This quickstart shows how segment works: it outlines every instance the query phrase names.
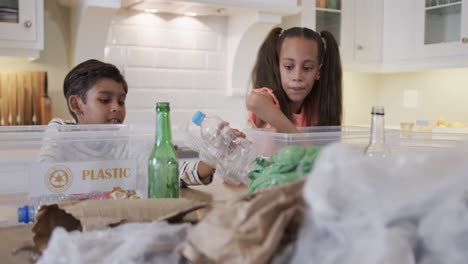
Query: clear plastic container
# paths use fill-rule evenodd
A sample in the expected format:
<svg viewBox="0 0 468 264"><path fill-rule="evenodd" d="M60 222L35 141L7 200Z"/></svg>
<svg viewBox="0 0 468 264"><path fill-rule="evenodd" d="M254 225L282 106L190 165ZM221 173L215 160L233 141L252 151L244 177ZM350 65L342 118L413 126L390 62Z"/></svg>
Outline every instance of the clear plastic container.
<svg viewBox="0 0 468 264"><path fill-rule="evenodd" d="M416 120L415 125L413 128L413 131L418 133L422 136L427 139L431 139L432 137L432 127L429 121L430 120Z"/></svg>
<svg viewBox="0 0 468 264"><path fill-rule="evenodd" d="M28 204L28 194L31 189L31 177L45 177L32 169L38 164L42 146L46 146L59 150L56 162L62 163L91 162L97 166L109 159L135 162L137 173L137 192L140 197L146 197L147 171L147 161L154 142L154 127L136 127L124 125L109 125L77 126L60 126L53 128L46 126L24 126L0 127L0 194L0 225L13 223L17 224L17 208L24 205ZM303 128L303 134L290 134L278 133L272 130L256 129L245 130L248 139L252 141L256 156L270 156L277 152L281 147L289 145L318 146L324 146L333 142L342 142L364 148L369 141L369 127L345 127L315 127ZM468 133L441 133L433 132L430 139L424 137L424 133L412 131L411 138L401 138L400 131L387 130L386 135L386 142L391 145L392 153L396 154L402 151L408 151L420 154L458 146L468 140ZM180 150L184 149L183 138L185 131L173 129L174 143L180 146ZM93 191L110 191L115 185L110 182ZM83 147L90 151L83 154ZM191 153L187 159L194 158Z"/></svg>
<svg viewBox="0 0 468 264"><path fill-rule="evenodd" d="M432 132L432 127L429 120L416 120L415 127L414 125L414 130L415 132L430 133Z"/></svg>
<svg viewBox="0 0 468 264"><path fill-rule="evenodd" d="M413 122L401 122L400 125L400 129L402 137L411 138L411 133L413 132L414 124Z"/></svg>
<svg viewBox="0 0 468 264"><path fill-rule="evenodd" d="M322 126L324 127L307 127L299 128L302 133L295 134L283 133L279 133L271 129L250 129L246 130L247 138L253 142L256 157L257 156L270 157L278 152L281 148L289 145L310 146L325 146L334 142L341 142L358 146L363 148L368 144L369 140L370 128L361 127Z"/></svg>
<svg viewBox="0 0 468 264"><path fill-rule="evenodd" d="M446 133L434 132L430 133L424 132L415 131L411 132L401 132L399 137L392 137L392 141L391 146L393 150L397 153L402 152L408 152L413 153L416 155L422 155L433 152L444 150L448 148L455 148L467 143L468 141L468 133Z"/></svg>
<svg viewBox="0 0 468 264"><path fill-rule="evenodd" d="M253 142L256 156L270 157L278 152L282 147L290 145L311 146L325 146L334 142L339 142L355 146L364 149L369 141L370 131L370 127L336 126L328 126L323 127L307 127L301 128L302 133L296 134L279 133L273 130L267 129L250 129L246 130L247 138ZM409 152L421 155L428 153L458 146L468 141L468 133L431 133L428 139L428 132L402 132L396 129L386 129L386 142L390 147L392 155L397 155L401 152Z"/></svg>
<svg viewBox="0 0 468 264"><path fill-rule="evenodd" d="M47 175L36 170L37 166L49 166L48 163L67 166L79 163L86 163L89 169L95 169L94 181L90 181L89 192L104 192L111 191L113 187L119 186L126 190L134 190L135 186L122 186L118 180L97 180L106 176L104 168L103 174L98 174L98 169L111 160L118 168L120 163L125 164L132 163L135 169L137 195L143 198L146 197L147 181L147 163L154 141L154 127L139 127L124 125L70 125L68 126L10 126L0 127L0 182L0 226L17 224L17 208L30 204L28 200L30 191L37 187L32 185L33 177L41 183L45 183ZM181 131L175 131L174 143L183 150ZM73 184L82 177L81 173L74 174ZM71 192L72 186L64 194L81 193L83 192Z"/></svg>

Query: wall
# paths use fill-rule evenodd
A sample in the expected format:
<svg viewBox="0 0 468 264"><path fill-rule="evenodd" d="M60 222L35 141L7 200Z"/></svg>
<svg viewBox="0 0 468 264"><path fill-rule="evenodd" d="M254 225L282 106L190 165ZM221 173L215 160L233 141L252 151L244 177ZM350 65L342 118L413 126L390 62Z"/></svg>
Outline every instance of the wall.
<svg viewBox="0 0 468 264"><path fill-rule="evenodd" d="M48 89L52 102L52 117L70 118L65 100L62 92L63 86L63 80L69 69L69 60L68 49L69 45L68 24L68 8L59 6L58 1L52 0L44 0L45 7L44 22L45 31L44 42L44 49L41 53L39 59L32 61L22 58L4 57L0 57L0 71L48 71Z"/></svg>
<svg viewBox="0 0 468 264"><path fill-rule="evenodd" d="M468 125L468 108L466 107L468 99L468 69L448 69L442 70L412 73L407 73L387 74L379 76L379 83L378 103L384 105L386 109L386 123L389 125L398 125L402 121L409 121L414 122L418 119L427 119L435 123L438 118L443 118L451 122L458 121ZM405 104L405 93L407 97L405 106Z"/></svg>
<svg viewBox="0 0 468 264"><path fill-rule="evenodd" d="M370 114L372 106L375 105L379 97L379 92L380 80L379 75L375 74L349 72L345 72L343 76L343 125L365 125L370 124Z"/></svg>
<svg viewBox="0 0 468 264"><path fill-rule="evenodd" d="M225 67L226 53L226 35L227 17L192 17L163 14L153 14L121 9L118 13L112 23L109 33L105 56L106 61L116 64L122 69L129 84L129 92L126 103L127 107L127 116L126 123L148 125L155 126L155 102L160 101L169 101L171 105L171 113L172 125L176 127L182 126L189 122L196 110L202 110L208 113L216 114L229 121L231 125L240 128L245 127L246 115L243 96L230 97L226 95L226 71Z"/></svg>
<svg viewBox="0 0 468 264"><path fill-rule="evenodd" d="M466 106L468 99L468 69L447 69L443 70L420 72L385 74L374 74L347 72L344 75L344 117L343 121L345 125L370 125L370 110L372 105L384 105L386 114L386 125L390 126L399 127L400 122L414 122L419 119L428 119L434 125L439 118L452 122L458 121L468 125L468 110Z"/></svg>

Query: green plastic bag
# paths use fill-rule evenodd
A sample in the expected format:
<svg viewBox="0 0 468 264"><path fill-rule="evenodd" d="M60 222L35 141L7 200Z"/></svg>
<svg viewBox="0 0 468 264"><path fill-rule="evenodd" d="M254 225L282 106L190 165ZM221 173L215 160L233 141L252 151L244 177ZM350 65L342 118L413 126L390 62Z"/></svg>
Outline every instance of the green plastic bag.
<svg viewBox="0 0 468 264"><path fill-rule="evenodd" d="M271 162L263 158L258 157L255 159L253 168L249 173L249 180L248 192L254 192L260 189L285 183L294 181L308 174L313 168L317 157L320 151L320 148L315 146L304 147L291 145L283 148L275 155L272 157Z"/></svg>

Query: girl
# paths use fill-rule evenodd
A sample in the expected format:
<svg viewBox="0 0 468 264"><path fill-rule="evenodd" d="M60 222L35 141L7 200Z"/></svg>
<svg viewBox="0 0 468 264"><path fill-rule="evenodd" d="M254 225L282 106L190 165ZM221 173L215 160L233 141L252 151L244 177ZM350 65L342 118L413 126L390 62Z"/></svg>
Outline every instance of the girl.
<svg viewBox="0 0 468 264"><path fill-rule="evenodd" d="M249 123L256 128L273 128L282 133L299 133L297 127L312 126L328 126L341 125L342 111L342 70L338 44L332 34L326 30L319 33L307 28L294 27L289 29L273 28L261 46L257 56L257 60L252 72L253 90L247 98L246 105L249 112Z"/></svg>

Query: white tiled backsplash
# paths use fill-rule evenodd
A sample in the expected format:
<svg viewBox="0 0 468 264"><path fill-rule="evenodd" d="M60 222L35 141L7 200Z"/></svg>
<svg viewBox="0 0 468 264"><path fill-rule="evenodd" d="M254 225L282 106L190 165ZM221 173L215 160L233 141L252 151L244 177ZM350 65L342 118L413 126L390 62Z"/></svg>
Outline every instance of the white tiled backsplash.
<svg viewBox="0 0 468 264"><path fill-rule="evenodd" d="M195 111L203 110L211 114L216 114L230 122L233 127L244 128L246 123L245 97L226 97L226 37L227 17L192 17L163 14L151 14L125 10L121 10L113 21L109 33L105 55L105 60L116 65L122 69L129 86L129 91L127 99L127 115L126 124L155 125L155 102L160 101L169 101L171 105L171 116L173 126L177 127L185 125L191 118Z"/></svg>

